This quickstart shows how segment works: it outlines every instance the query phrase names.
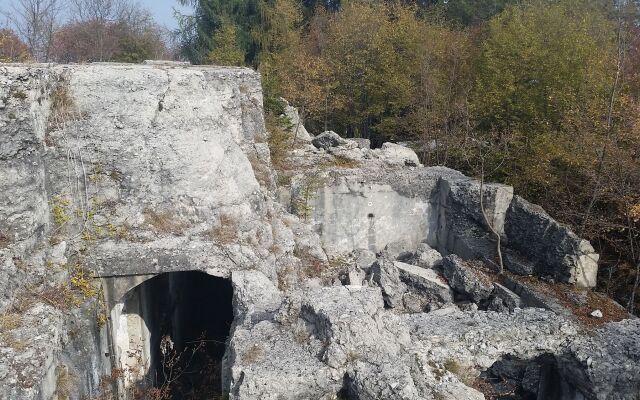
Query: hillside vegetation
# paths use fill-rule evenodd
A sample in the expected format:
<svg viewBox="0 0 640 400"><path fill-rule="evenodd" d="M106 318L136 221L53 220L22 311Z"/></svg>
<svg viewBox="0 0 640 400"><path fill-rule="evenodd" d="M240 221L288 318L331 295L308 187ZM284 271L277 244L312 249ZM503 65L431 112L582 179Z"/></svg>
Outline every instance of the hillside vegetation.
<svg viewBox="0 0 640 400"><path fill-rule="evenodd" d="M375 145L387 141L411 141L426 165L446 165L469 174L513 185L518 193L545 207L547 211L588 239L602 254L600 288L631 309L638 304L640 204L640 104L639 3L634 1L569 0L427 1L422 2L254 0L181 0L197 9L195 17L182 18L182 50L193 62L250 65L263 73L266 108L276 116L283 111L277 99L282 96L299 108L311 133L333 130L346 137L369 137Z"/></svg>

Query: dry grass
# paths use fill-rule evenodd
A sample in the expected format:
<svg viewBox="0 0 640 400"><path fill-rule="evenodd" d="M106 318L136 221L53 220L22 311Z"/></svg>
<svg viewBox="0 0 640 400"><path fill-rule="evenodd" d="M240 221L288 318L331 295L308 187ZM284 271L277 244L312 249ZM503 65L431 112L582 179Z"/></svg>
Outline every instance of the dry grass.
<svg viewBox="0 0 640 400"><path fill-rule="evenodd" d="M12 311L23 314L35 305L39 303L44 303L54 307L60 310L67 310L81 304L84 299L68 286L59 284L52 287L27 288L16 295L11 306Z"/></svg>
<svg viewBox="0 0 640 400"><path fill-rule="evenodd" d="M17 313L10 312L6 313L0 314L0 331L6 332L12 330L19 328L22 324L23 320L22 316Z"/></svg>
<svg viewBox="0 0 640 400"><path fill-rule="evenodd" d="M237 242L239 237L239 221L234 217L227 214L222 214L219 218L218 225L205 232L205 235L213 241L222 244L229 244Z"/></svg>
<svg viewBox="0 0 640 400"><path fill-rule="evenodd" d="M468 386L472 386L476 379L476 375L474 372L473 368L461 364L457 361L452 359L448 359L443 365L446 370L453 374L463 383Z"/></svg>
<svg viewBox="0 0 640 400"><path fill-rule="evenodd" d="M5 233L0 232L0 249L8 247L12 242L8 235L4 234Z"/></svg>
<svg viewBox="0 0 640 400"><path fill-rule="evenodd" d="M190 225L181 220L175 215L168 212L160 212L160 213L150 209L147 209L143 212L146 223L152 226L157 233L166 234L182 234Z"/></svg>
<svg viewBox="0 0 640 400"><path fill-rule="evenodd" d="M262 347L256 344L254 344L242 354L242 361L248 364L253 364L260 360L264 355L264 351Z"/></svg>
<svg viewBox="0 0 640 400"><path fill-rule="evenodd" d="M269 188L272 184L271 169L268 163L262 161L254 154L250 154L248 158L253 170L255 176L257 180L261 187Z"/></svg>
<svg viewBox="0 0 640 400"><path fill-rule="evenodd" d="M76 107L70 92L68 83L65 81L59 81L52 90L50 96L51 104L45 141L47 145L54 144L53 139L49 137L49 133L55 130L59 130L64 128L66 123L72 121L81 119L81 115L78 111Z"/></svg>
<svg viewBox="0 0 640 400"><path fill-rule="evenodd" d="M0 314L0 341L6 346L18 351L23 351L26 347L26 343L23 341L16 338L12 331L21 327L23 323L23 319L21 315L17 313L11 312Z"/></svg>
<svg viewBox="0 0 640 400"><path fill-rule="evenodd" d="M73 377L69 372L67 366L61 365L56 367L55 371L56 375L56 389L55 393L58 400L68 400L72 392L74 385L74 381Z"/></svg>
<svg viewBox="0 0 640 400"><path fill-rule="evenodd" d="M335 156L334 161L334 166L339 167L337 168L352 169L357 168L361 165L359 161L340 156Z"/></svg>
<svg viewBox="0 0 640 400"><path fill-rule="evenodd" d="M625 309L610 298L604 294L590 290L578 288L572 285L560 283L551 284L543 281L536 277L525 277L506 272L505 275L533 291L550 297L557 300L560 304L571 312L580 325L586 328L593 329L597 328L608 322L615 322L630 318L631 316ZM596 309L602 310L603 318L595 318L590 315ZM583 298L585 302L579 302L575 300L579 298Z"/></svg>
<svg viewBox="0 0 640 400"><path fill-rule="evenodd" d="M27 347L27 343L24 341L16 338L14 334L10 332L0 332L0 343L4 344L4 346L11 348L16 351L20 352L24 351Z"/></svg>

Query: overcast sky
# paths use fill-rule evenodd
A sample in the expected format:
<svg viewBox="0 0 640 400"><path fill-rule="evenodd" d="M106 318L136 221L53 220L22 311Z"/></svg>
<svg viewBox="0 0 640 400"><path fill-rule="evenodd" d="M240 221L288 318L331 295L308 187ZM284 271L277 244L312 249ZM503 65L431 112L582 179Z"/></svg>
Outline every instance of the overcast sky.
<svg viewBox="0 0 640 400"><path fill-rule="evenodd" d="M175 8L184 13L188 13L190 9L180 6L177 0L138 0L138 2L151 11L158 23L167 27L168 28L173 29L177 27L177 23L174 17L173 9ZM0 12L6 12L11 10L12 3L16 0L0 0ZM0 15L1 20L0 22L0 26L4 24L5 18Z"/></svg>

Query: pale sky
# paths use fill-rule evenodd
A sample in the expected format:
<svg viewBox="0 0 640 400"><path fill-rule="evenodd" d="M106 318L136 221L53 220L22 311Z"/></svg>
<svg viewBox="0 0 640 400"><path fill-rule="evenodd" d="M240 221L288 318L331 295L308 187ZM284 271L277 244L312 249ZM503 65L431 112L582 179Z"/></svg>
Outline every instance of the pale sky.
<svg viewBox="0 0 640 400"><path fill-rule="evenodd" d="M177 0L139 0L140 4L151 10L158 23L172 29L177 27L177 23L175 19L174 20L173 7L184 13L188 13L189 9L180 6Z"/></svg>
<svg viewBox="0 0 640 400"><path fill-rule="evenodd" d="M183 13L188 14L190 10L187 8L180 6L177 0L138 0L139 3L150 10L159 24L165 26L170 29L173 29L177 27L177 23L174 17L173 9L175 8ZM11 11L14 0L0 0L0 12L9 12ZM2 15L0 15L0 26L4 24L4 19Z"/></svg>

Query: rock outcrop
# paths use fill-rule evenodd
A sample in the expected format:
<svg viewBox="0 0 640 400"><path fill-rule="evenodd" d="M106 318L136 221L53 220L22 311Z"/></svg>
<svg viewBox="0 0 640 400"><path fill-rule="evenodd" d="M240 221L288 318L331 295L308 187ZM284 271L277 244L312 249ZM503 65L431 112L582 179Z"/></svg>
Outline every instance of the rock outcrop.
<svg viewBox="0 0 640 400"><path fill-rule="evenodd" d="M223 391L231 399L479 399L496 377L533 396L547 396L547 389L561 381L565 398L635 399L640 391L638 320L617 321L607 308L590 333L563 299L549 299L517 279L556 281L568 289L594 286L598 257L591 246L537 207L514 195L512 187L487 183L481 193L479 182L444 167L423 167L414 151L391 142L372 150L369 141L345 139L333 131L310 136L295 109L286 103L285 114L298 141L286 160L289 171L273 171L263 118L260 76L250 69L190 66L163 62L142 65L100 64L64 66L50 65L0 65L0 290L0 399L40 400L125 395L127 390L149 381L159 340L146 297L138 288L157 277L181 271L199 271L227 281L233 315L220 366ZM500 277L494 273L496 245L488 224L502 236L507 273ZM201 304L201 308L214 312L218 304ZM480 211L481 194L488 218Z"/></svg>

